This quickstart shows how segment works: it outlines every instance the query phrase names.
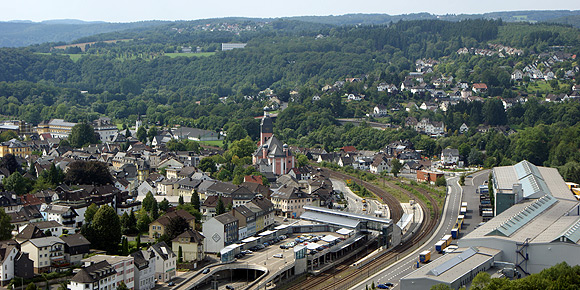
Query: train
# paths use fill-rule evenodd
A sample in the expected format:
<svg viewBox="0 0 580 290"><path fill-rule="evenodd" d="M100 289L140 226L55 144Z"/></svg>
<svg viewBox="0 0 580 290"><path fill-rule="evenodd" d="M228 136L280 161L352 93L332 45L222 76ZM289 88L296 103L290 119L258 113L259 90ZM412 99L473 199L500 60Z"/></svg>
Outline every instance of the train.
<svg viewBox="0 0 580 290"><path fill-rule="evenodd" d="M419 255L419 259L421 263L426 263L430 261L431 255L431 251L426 250L426 251L421 252Z"/></svg>

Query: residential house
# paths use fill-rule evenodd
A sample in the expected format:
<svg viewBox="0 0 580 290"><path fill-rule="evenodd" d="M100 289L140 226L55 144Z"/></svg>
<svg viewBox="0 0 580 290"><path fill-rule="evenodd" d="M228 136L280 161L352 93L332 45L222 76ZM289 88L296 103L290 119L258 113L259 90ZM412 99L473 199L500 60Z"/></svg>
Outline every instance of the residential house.
<svg viewBox="0 0 580 290"><path fill-rule="evenodd" d="M469 129L469 127L464 123L460 126L459 131L459 133L462 134L466 133Z"/></svg>
<svg viewBox="0 0 580 290"><path fill-rule="evenodd" d="M391 162L387 157L387 156L383 154L379 154L374 157L373 163L371 164L369 169L371 173L379 174L383 172L387 172L387 173L391 171Z"/></svg>
<svg viewBox="0 0 580 290"><path fill-rule="evenodd" d="M268 199L263 197L257 196L259 197L255 197L251 202L245 205L249 208L256 214L256 232L260 232L263 230L267 229L274 224L274 206L272 202Z"/></svg>
<svg viewBox="0 0 580 290"><path fill-rule="evenodd" d="M207 237L206 242L206 253L217 253L225 247L238 241L239 237L238 230L239 230L238 223L238 219L230 213L225 213L211 218L204 223L203 228L203 236Z"/></svg>
<svg viewBox="0 0 580 290"><path fill-rule="evenodd" d="M90 253L90 246L91 244L82 234L78 233L77 234L67 235L61 237L61 239L65 244L64 252L66 260L72 265L76 266L81 265L81 261L84 257Z"/></svg>
<svg viewBox="0 0 580 290"><path fill-rule="evenodd" d="M297 168L293 168L289 173L289 175L293 176L296 180L307 180L311 179L311 174L310 170L306 167L299 167Z"/></svg>
<svg viewBox="0 0 580 290"><path fill-rule="evenodd" d="M54 220L51 220L47 221L42 221L38 222L30 223L25 226L21 228L21 232L27 228L32 227L36 227L44 233L48 235L53 236L60 237L63 233L63 225Z"/></svg>
<svg viewBox="0 0 580 290"><path fill-rule="evenodd" d="M154 251L148 251L140 250L130 254L134 259L134 290L149 290L155 288L155 267L156 257Z"/></svg>
<svg viewBox="0 0 580 290"><path fill-rule="evenodd" d="M479 93L486 92L487 90L487 85L484 83L474 83L472 87L472 91L475 93Z"/></svg>
<svg viewBox="0 0 580 290"><path fill-rule="evenodd" d="M153 251L156 257L155 262L155 275L157 280L163 282L168 282L176 276L177 256L165 242L161 242L154 245L149 248L148 251Z"/></svg>
<svg viewBox="0 0 580 290"><path fill-rule="evenodd" d="M511 79L515 81L519 81L523 80L524 74L521 70L517 69L511 74Z"/></svg>
<svg viewBox="0 0 580 290"><path fill-rule="evenodd" d="M50 237L42 237L28 240L21 244L21 251L29 254L29 258L33 261L34 273L38 274L57 270L61 268L69 266L69 264L64 254L65 243L58 237L48 236Z"/></svg>
<svg viewBox="0 0 580 290"><path fill-rule="evenodd" d="M238 230L239 240L242 240L248 237L250 237L256 234L256 217L254 212L250 209L244 205L240 205L238 206L234 206L231 213L234 217L238 219Z"/></svg>
<svg viewBox="0 0 580 290"><path fill-rule="evenodd" d="M123 256L101 255L95 255L90 257L89 257L82 260L85 267L105 261L115 268L116 272L116 277L114 287L119 287L122 281L126 285L128 289L134 289L134 272L135 268L134 263L134 258L131 256Z"/></svg>
<svg viewBox="0 0 580 290"><path fill-rule="evenodd" d="M182 260L185 262L193 262L197 263L205 259L204 242L205 237L197 231L192 229L188 229L183 233L178 236L172 240L172 250L179 253L181 248Z"/></svg>
<svg viewBox="0 0 580 290"><path fill-rule="evenodd" d="M158 237L166 233L166 228L170 225L171 219L178 218L182 218L189 224L191 228L195 228L195 217L188 212L182 209L177 209L179 210L171 211L160 217L149 225L149 234L154 237Z"/></svg>
<svg viewBox="0 0 580 290"><path fill-rule="evenodd" d="M65 227L76 228L77 224L76 218L80 215L70 206L65 206L49 204L43 204L40 208L40 212L45 220L49 221L53 220L61 224Z"/></svg>
<svg viewBox="0 0 580 290"><path fill-rule="evenodd" d="M219 199L221 198L222 202L223 202L225 207L228 208L229 206L233 206L233 198L231 197L222 197L215 195L211 195L213 196L208 196L203 202L200 208L203 216L204 221L205 221L215 216L216 216L216 207Z"/></svg>
<svg viewBox="0 0 580 290"><path fill-rule="evenodd" d="M285 185L273 192L271 196L271 200L274 205L277 214L285 217L292 218L299 218L304 211L304 205L310 205L314 201L312 197L301 189L297 187L289 186Z"/></svg>
<svg viewBox="0 0 580 290"><path fill-rule="evenodd" d="M429 183L433 184L435 183L437 178L444 177L444 173L442 172L435 172L419 170L416 172L417 180L418 181L420 181Z"/></svg>
<svg viewBox="0 0 580 290"><path fill-rule="evenodd" d="M19 253L17 245L11 244L5 244L0 245L0 263L1 261L0 268L0 282L2 286L7 285L11 279L15 277L15 261Z"/></svg>
<svg viewBox="0 0 580 290"><path fill-rule="evenodd" d="M13 213L17 212L21 210L23 206L23 203L21 199L17 196L15 192L11 191L2 191L4 192L0 192L0 207L2 207L6 213Z"/></svg>
<svg viewBox="0 0 580 290"><path fill-rule="evenodd" d="M381 104L379 104L373 108L373 115L376 117L380 117L389 115L388 114L388 108L385 106Z"/></svg>
<svg viewBox="0 0 580 290"><path fill-rule="evenodd" d="M443 122L433 121L430 120L426 118L425 118L416 124L415 129L416 131L422 133L429 135L432 137L440 137L445 135L445 127Z"/></svg>
<svg viewBox="0 0 580 290"><path fill-rule="evenodd" d="M69 290L112 290L117 288L117 272L114 267L104 260L85 267L81 267L77 273L72 278L68 287Z"/></svg>
<svg viewBox="0 0 580 290"><path fill-rule="evenodd" d="M459 159L460 157L458 149L455 149L449 148L447 149L443 149L441 155L441 163L444 165L456 165L459 163Z"/></svg>

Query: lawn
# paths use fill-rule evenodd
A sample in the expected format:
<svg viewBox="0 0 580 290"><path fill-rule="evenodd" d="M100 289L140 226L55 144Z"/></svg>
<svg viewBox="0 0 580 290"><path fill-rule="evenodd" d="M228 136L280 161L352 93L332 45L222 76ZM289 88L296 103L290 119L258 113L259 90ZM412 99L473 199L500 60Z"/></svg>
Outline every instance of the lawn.
<svg viewBox="0 0 580 290"><path fill-rule="evenodd" d="M205 145L218 147L222 147L223 145L223 140L220 140L216 141L201 141L198 143Z"/></svg>
<svg viewBox="0 0 580 290"><path fill-rule="evenodd" d="M63 55L68 56L75 62L79 60L84 54L57 54L59 55ZM35 54L44 55L52 55L56 53L37 53Z"/></svg>
<svg viewBox="0 0 580 290"><path fill-rule="evenodd" d="M189 57L205 57L210 56L215 54L215 52L203 52L201 53L165 53L165 56L168 56L172 58L179 57L184 57L182 56Z"/></svg>

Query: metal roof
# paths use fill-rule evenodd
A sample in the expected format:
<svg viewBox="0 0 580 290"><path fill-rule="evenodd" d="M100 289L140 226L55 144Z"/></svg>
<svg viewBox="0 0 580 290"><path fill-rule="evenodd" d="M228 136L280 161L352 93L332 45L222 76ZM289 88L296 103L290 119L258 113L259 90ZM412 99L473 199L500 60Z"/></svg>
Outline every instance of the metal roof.
<svg viewBox="0 0 580 290"><path fill-rule="evenodd" d="M393 221L391 219L381 218L361 214L351 213L352 212L339 211L321 207L311 206L304 206L303 208L307 211L314 211L329 214L335 216L341 216L353 219L369 221L373 221L376 222L390 225Z"/></svg>
<svg viewBox="0 0 580 290"><path fill-rule="evenodd" d="M358 227L360 223L359 221L352 219L346 217L323 213L310 211L306 211L299 217L302 219L316 222L336 225L342 227L349 228L353 229Z"/></svg>
<svg viewBox="0 0 580 290"><path fill-rule="evenodd" d="M578 221L571 226L558 237L553 241L559 241L577 244L580 239L580 218Z"/></svg>
<svg viewBox="0 0 580 290"><path fill-rule="evenodd" d="M471 247L452 258L444 262L433 269L426 274L429 275L438 276L452 268L458 265L464 261L475 255L478 251L479 250L473 247Z"/></svg>
<svg viewBox="0 0 580 290"><path fill-rule="evenodd" d="M517 214L508 219L486 235L487 237L492 235L509 237L510 236L519 229L524 226L537 216L553 205L559 201L550 195L545 195L527 206Z"/></svg>

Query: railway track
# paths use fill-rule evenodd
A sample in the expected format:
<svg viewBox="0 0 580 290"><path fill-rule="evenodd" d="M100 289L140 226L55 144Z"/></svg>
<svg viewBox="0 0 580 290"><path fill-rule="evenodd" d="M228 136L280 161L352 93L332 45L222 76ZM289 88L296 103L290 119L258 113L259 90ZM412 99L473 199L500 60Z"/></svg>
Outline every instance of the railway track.
<svg viewBox="0 0 580 290"><path fill-rule="evenodd" d="M423 200L417 197L412 193L388 181L384 183L387 186L405 193L411 198L415 198L424 212L424 219L421 225L407 241L395 247L392 251L380 256L359 268L354 271L347 272L351 267L353 261L347 261L329 271L320 274L316 276L311 276L301 282L291 286L285 289L292 290L307 289L311 290L320 289L347 289L354 286L370 276L383 269L396 261L397 256L401 255L405 255L413 251L416 244L420 244L428 239L432 234L436 228L441 215L441 210L429 191L419 187L413 188L428 199L432 206L432 211ZM384 190L370 183L360 180L356 180L369 190L381 198L387 203L391 212L391 216L394 221L398 221L403 214L403 210L398 200ZM343 179L356 179L351 176L341 173L328 170L323 171L331 177Z"/></svg>

